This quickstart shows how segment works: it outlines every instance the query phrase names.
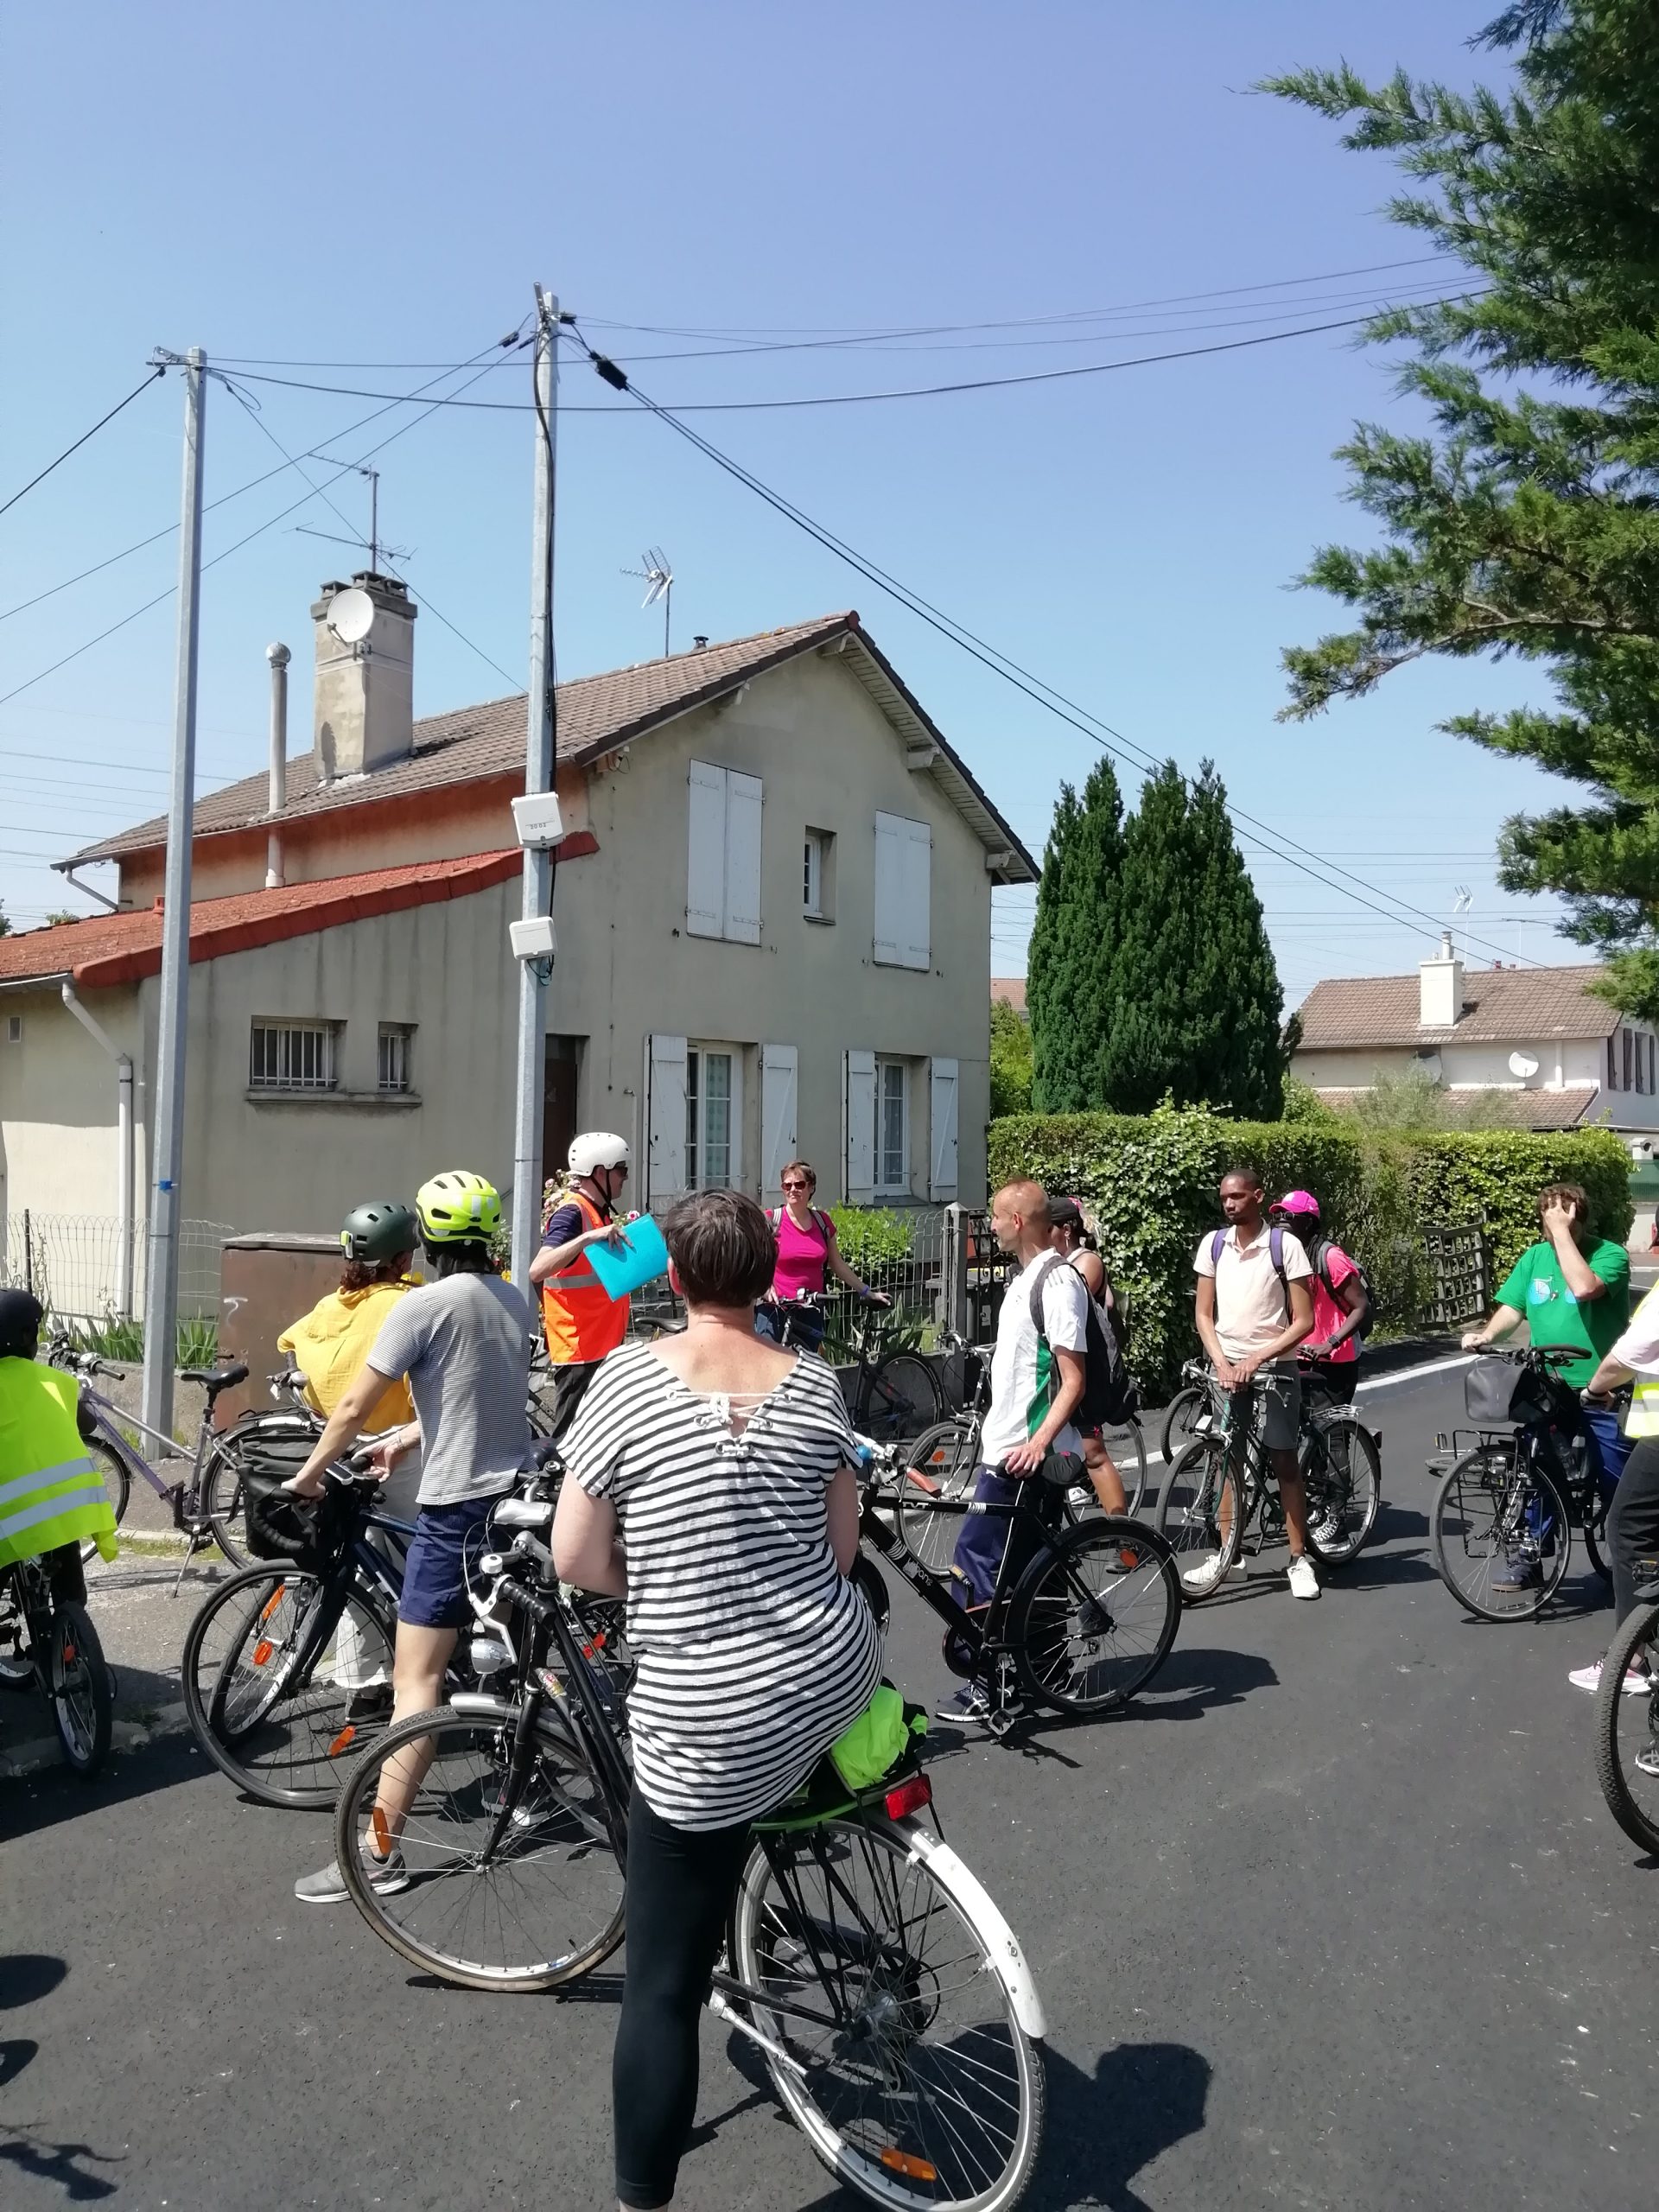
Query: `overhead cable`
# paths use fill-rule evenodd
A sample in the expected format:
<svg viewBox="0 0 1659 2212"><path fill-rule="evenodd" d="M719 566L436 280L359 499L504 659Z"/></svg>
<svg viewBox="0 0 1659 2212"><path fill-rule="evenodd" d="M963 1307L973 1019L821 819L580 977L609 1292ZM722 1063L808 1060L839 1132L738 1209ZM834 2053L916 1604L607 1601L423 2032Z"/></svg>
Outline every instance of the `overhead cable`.
<svg viewBox="0 0 1659 2212"><path fill-rule="evenodd" d="M164 365L158 367L121 401L0 506L0 516L4 514L84 445L143 392L166 373Z"/></svg>

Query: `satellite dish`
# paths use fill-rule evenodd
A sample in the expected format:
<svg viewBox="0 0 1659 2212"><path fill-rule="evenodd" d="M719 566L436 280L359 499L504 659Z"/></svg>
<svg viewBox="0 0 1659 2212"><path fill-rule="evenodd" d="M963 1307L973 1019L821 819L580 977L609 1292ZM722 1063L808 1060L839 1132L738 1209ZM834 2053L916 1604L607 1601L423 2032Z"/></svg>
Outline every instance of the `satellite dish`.
<svg viewBox="0 0 1659 2212"><path fill-rule="evenodd" d="M1509 1056L1508 1065L1511 1073L1523 1082L1538 1073L1540 1064L1535 1057L1517 1050Z"/></svg>
<svg viewBox="0 0 1659 2212"><path fill-rule="evenodd" d="M326 618L327 626L342 643L353 644L361 641L367 637L374 623L376 611L373 601L368 592L354 585L338 593L330 603Z"/></svg>

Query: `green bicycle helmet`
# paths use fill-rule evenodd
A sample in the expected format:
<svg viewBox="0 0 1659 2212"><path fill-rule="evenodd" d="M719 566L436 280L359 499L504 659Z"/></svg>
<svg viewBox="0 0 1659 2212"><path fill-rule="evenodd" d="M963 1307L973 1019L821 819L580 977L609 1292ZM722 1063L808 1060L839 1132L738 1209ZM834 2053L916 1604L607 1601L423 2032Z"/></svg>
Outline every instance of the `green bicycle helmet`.
<svg viewBox="0 0 1659 2212"><path fill-rule="evenodd" d="M357 1206L346 1217L339 1236L342 1249L350 1260L376 1265L405 1253L413 1253L422 1235L414 1211L398 1201L372 1201Z"/></svg>
<svg viewBox="0 0 1659 2212"><path fill-rule="evenodd" d="M446 1171L429 1179L416 1193L416 1208L421 1236L428 1246L486 1240L500 1223L501 1209L499 1191L484 1178L467 1171Z"/></svg>

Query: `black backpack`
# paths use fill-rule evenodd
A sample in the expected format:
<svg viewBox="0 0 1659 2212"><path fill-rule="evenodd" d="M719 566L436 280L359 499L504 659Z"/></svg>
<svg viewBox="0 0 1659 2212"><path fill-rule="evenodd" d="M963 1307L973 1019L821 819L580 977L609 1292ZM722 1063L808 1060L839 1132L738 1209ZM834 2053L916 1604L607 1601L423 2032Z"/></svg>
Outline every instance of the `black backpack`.
<svg viewBox="0 0 1659 2212"><path fill-rule="evenodd" d="M1085 1286L1085 1376L1083 1396L1071 1415L1072 1424L1086 1431L1126 1421L1138 1406L1138 1390L1125 1366L1115 1332L1103 1326L1100 1314ZM1037 1276L1030 1292L1030 1313L1039 1343L1047 1343L1042 1308L1042 1293L1054 1268L1071 1265L1063 1256L1055 1254Z"/></svg>

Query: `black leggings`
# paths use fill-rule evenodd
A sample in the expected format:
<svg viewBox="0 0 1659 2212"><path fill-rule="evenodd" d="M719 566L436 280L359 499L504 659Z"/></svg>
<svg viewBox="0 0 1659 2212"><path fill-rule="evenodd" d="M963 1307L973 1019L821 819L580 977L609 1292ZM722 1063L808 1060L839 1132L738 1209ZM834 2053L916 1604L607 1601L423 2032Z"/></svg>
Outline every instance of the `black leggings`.
<svg viewBox="0 0 1659 2212"><path fill-rule="evenodd" d="M1607 1523L1608 1548L1613 1579L1616 1628L1636 1606L1636 1590L1659 1573L1659 1438L1643 1438L1635 1444L1614 1491Z"/></svg>
<svg viewBox="0 0 1659 2212"><path fill-rule="evenodd" d="M628 1832L626 1972L612 2066L616 2193L622 2205L650 2212L671 2202L678 2164L694 2122L698 2082L699 2019L749 1847L749 1823L706 1832L677 1828L653 1812L636 1787L631 1800Z"/></svg>

